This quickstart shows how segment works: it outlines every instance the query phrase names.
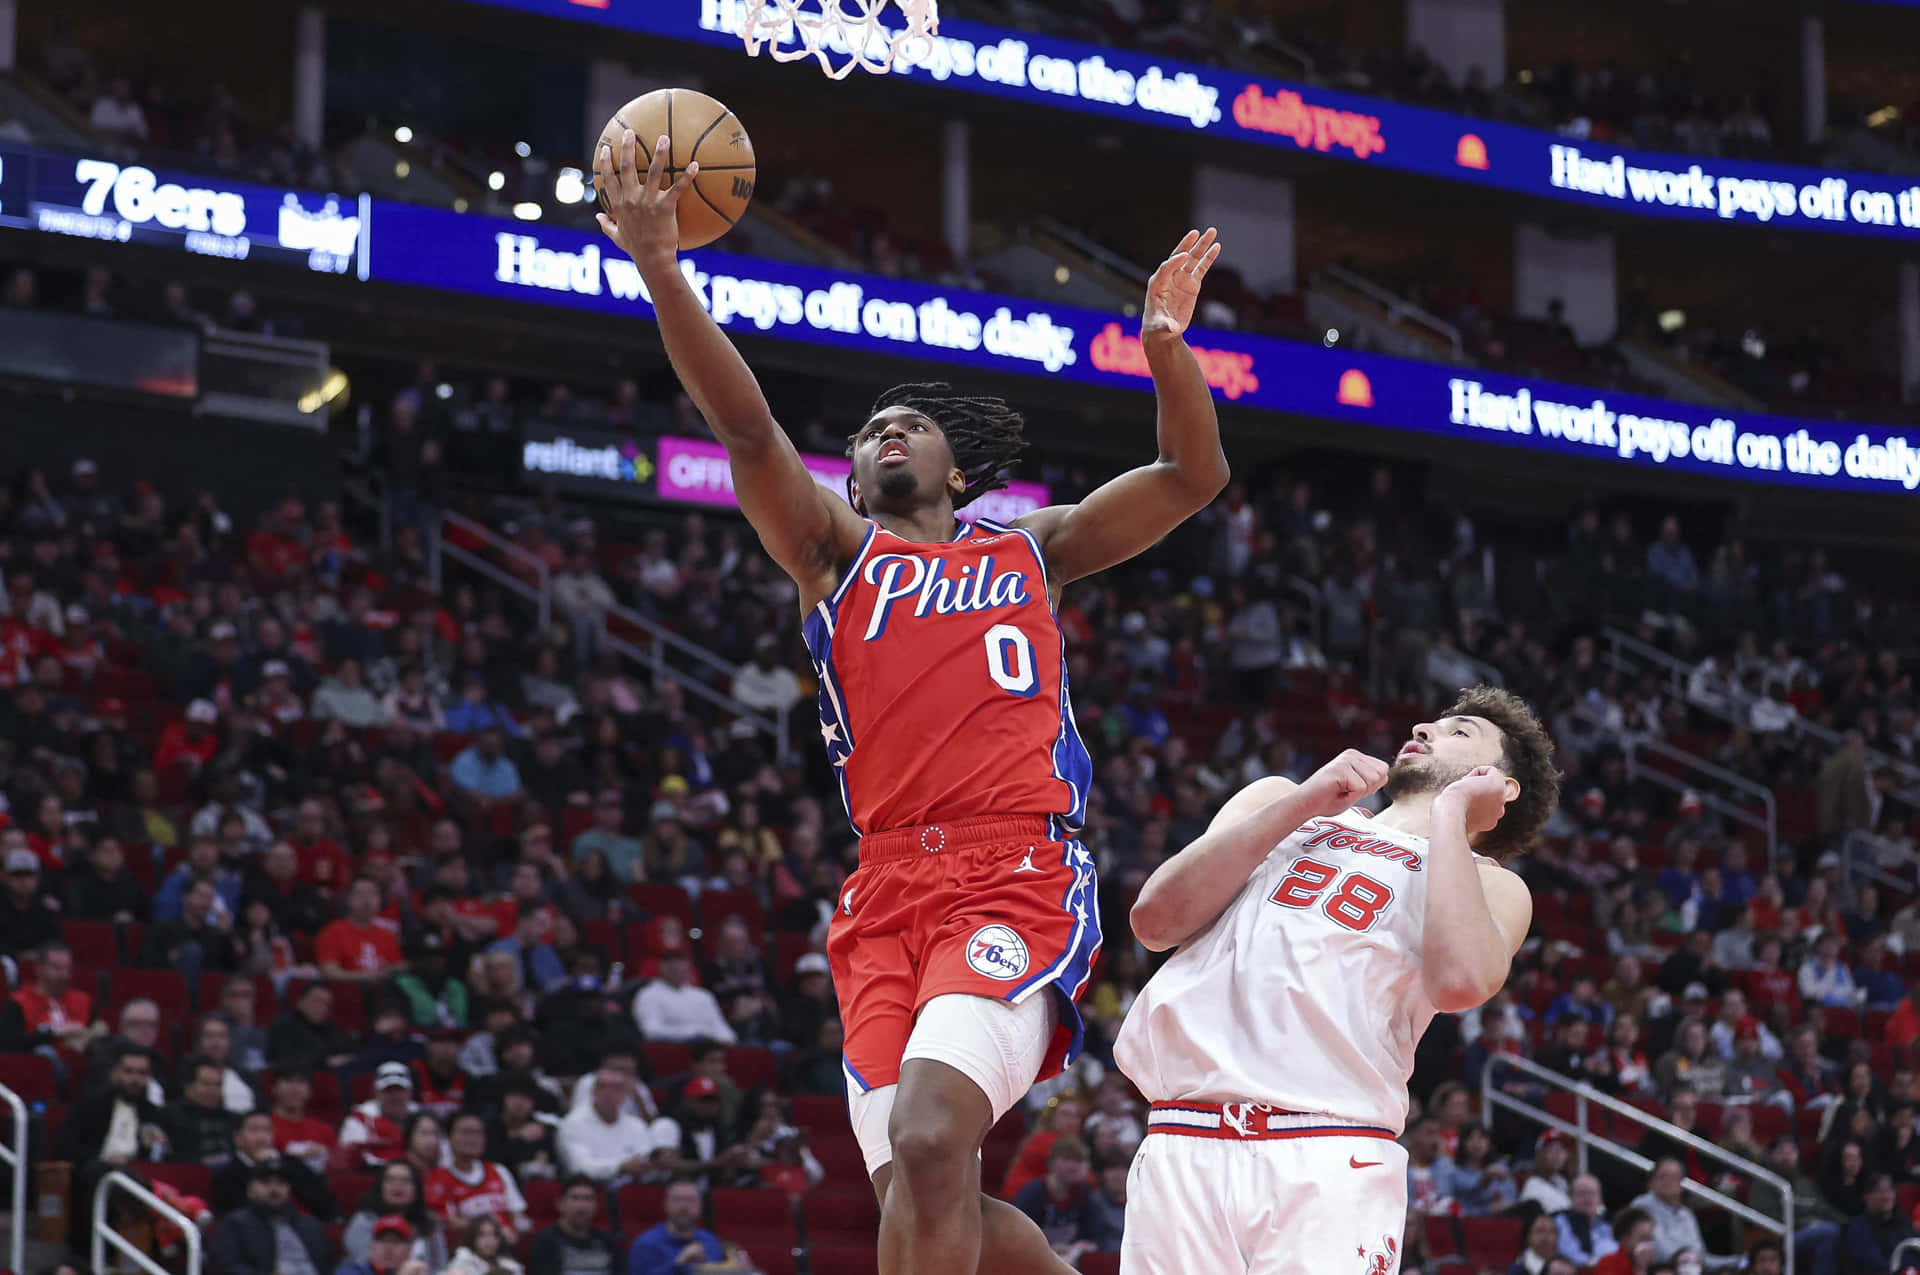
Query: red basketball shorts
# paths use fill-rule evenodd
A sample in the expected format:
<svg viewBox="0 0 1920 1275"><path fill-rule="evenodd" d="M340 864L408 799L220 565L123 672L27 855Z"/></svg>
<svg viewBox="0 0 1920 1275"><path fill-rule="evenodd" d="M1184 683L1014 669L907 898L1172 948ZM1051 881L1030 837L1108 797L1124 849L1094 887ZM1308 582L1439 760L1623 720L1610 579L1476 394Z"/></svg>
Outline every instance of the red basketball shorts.
<svg viewBox="0 0 1920 1275"><path fill-rule="evenodd" d="M845 1025L844 1062L850 1083L863 1092L897 1083L904 1050L920 1008L937 996L962 993L1016 1003L1051 990L1058 1000L1057 1028L1038 1079L1056 1074L1077 1058L1084 1036L1077 1006L1102 943L1092 857L1079 842L1048 840L1047 820L1037 817L992 817L871 834L861 842L859 867L847 880L828 936L828 955Z"/></svg>

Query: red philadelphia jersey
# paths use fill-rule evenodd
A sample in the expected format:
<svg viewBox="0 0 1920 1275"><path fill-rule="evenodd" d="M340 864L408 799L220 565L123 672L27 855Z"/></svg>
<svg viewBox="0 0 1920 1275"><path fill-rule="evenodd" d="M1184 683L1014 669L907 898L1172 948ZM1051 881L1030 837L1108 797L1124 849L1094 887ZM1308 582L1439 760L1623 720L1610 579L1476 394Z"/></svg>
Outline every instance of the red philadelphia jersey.
<svg viewBox="0 0 1920 1275"><path fill-rule="evenodd" d="M855 832L862 834L991 815L1045 815L1056 839L1071 838L1082 823L1092 764L1071 714L1062 634L1049 600L1044 561L1032 533L981 519L944 544L908 541L873 525L836 591L807 614L802 626L819 680L821 731Z"/></svg>

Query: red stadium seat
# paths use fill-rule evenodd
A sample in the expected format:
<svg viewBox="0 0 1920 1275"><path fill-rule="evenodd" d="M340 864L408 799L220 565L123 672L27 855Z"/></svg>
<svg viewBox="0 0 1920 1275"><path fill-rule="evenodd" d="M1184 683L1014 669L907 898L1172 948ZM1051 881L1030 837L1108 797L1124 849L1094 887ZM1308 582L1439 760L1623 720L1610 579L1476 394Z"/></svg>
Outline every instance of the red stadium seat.
<svg viewBox="0 0 1920 1275"><path fill-rule="evenodd" d="M651 916L676 916L691 930L695 921L693 902L684 889L676 885L655 883L633 883L628 888L628 896L635 907Z"/></svg>
<svg viewBox="0 0 1920 1275"><path fill-rule="evenodd" d="M863 1244L816 1244L812 1246L812 1269L825 1275L878 1275L877 1248L871 1240Z"/></svg>
<svg viewBox="0 0 1920 1275"><path fill-rule="evenodd" d="M622 953L619 926L613 921L602 919L582 921L580 928L582 941L585 946L601 955L604 966L609 967L615 962L624 961Z"/></svg>
<svg viewBox="0 0 1920 1275"><path fill-rule="evenodd" d="M778 931L773 934L774 956L774 967L771 974L782 988L791 980L796 962L813 948L810 934L804 932Z"/></svg>
<svg viewBox="0 0 1920 1275"><path fill-rule="evenodd" d="M793 1223L791 1201L785 1192L771 1187L746 1189L716 1188L711 1194L713 1230L757 1255L764 1250L792 1248L797 1238Z"/></svg>
<svg viewBox="0 0 1920 1275"><path fill-rule="evenodd" d="M1854 1040L1860 1037L1860 1016L1854 1009L1842 1007L1828 1007L1825 1012L1826 1033L1829 1037L1842 1040Z"/></svg>
<svg viewBox="0 0 1920 1275"><path fill-rule="evenodd" d="M871 1189L824 1183L803 1196L803 1216L810 1241L819 1242L823 1240L852 1241L875 1235L879 1222L878 1203Z"/></svg>
<svg viewBox="0 0 1920 1275"><path fill-rule="evenodd" d="M594 825L594 812L591 808L569 805L562 814L559 835L559 848L563 855L570 858L573 844L576 839Z"/></svg>
<svg viewBox="0 0 1920 1275"><path fill-rule="evenodd" d="M1440 1216L1429 1216L1424 1219L1426 1238L1429 1251L1434 1257L1443 1258L1460 1255L1455 1218Z"/></svg>
<svg viewBox="0 0 1920 1275"><path fill-rule="evenodd" d="M75 965L109 967L121 963L122 959L116 927L111 922L98 922L66 920L61 923L61 938L72 951Z"/></svg>
<svg viewBox="0 0 1920 1275"><path fill-rule="evenodd" d="M746 923L753 940L757 944L764 932L765 920L764 910L758 898L752 892L739 890L707 890L700 895L699 906L707 939L710 944L724 921L731 916L740 916Z"/></svg>
<svg viewBox="0 0 1920 1275"><path fill-rule="evenodd" d="M1078 1266L1081 1275L1118 1275L1120 1268L1119 1253L1096 1252L1083 1255Z"/></svg>
<svg viewBox="0 0 1920 1275"><path fill-rule="evenodd" d="M129 1166L156 1182L164 1182L183 1193L207 1200L211 1192L213 1174L211 1169L204 1165L189 1163L144 1163Z"/></svg>
<svg viewBox="0 0 1920 1275"><path fill-rule="evenodd" d="M864 1157L850 1127L843 1123L837 1128L811 1130L808 1139L808 1146L827 1173L828 1180L841 1183L865 1181L867 1177Z"/></svg>
<svg viewBox="0 0 1920 1275"><path fill-rule="evenodd" d="M846 1126L849 1118L845 1099L837 1096L815 1095L794 1095L789 1099L795 1123L804 1129L817 1130L825 1128Z"/></svg>
<svg viewBox="0 0 1920 1275"><path fill-rule="evenodd" d="M778 1064L771 1050L754 1046L729 1047L726 1052L726 1071L742 1090L761 1084L776 1085L778 1077Z"/></svg>
<svg viewBox="0 0 1920 1275"><path fill-rule="evenodd" d="M373 1174L355 1171L337 1171L327 1174L326 1179L328 1188L344 1214L350 1214L356 1210L358 1203L373 1187L376 1179Z"/></svg>
<svg viewBox="0 0 1920 1275"><path fill-rule="evenodd" d="M151 999L157 1004L165 1021L184 1024L191 1016L191 1005L188 986L184 977L174 970L117 968L109 970L109 1001L116 1007L123 1007L131 1000L142 998Z"/></svg>
<svg viewBox="0 0 1920 1275"><path fill-rule="evenodd" d="M30 1053L0 1053L0 1083L12 1090L27 1104L55 1101L59 1096L53 1062L43 1055Z"/></svg>
<svg viewBox="0 0 1920 1275"><path fill-rule="evenodd" d="M1483 1267L1499 1269L1520 1251L1523 1237L1521 1223L1516 1219L1497 1217L1468 1217L1463 1220L1466 1239L1466 1255L1470 1263Z"/></svg>
<svg viewBox="0 0 1920 1275"><path fill-rule="evenodd" d="M536 1230L552 1225L557 1221L557 1207L562 1188L559 1182L549 1179L529 1179L522 1183L523 1195L527 1203L528 1215ZM608 1211L607 1192L596 1191L598 1205L593 1226L610 1230L614 1223Z"/></svg>
<svg viewBox="0 0 1920 1275"><path fill-rule="evenodd" d="M645 1045L647 1059L657 1079L663 1080L687 1072L691 1065L691 1053L688 1045L674 1042L650 1042Z"/></svg>
<svg viewBox="0 0 1920 1275"><path fill-rule="evenodd" d="M662 1185L629 1184L620 1187L617 1196L617 1217L614 1222L623 1233L635 1234L649 1229L664 1218L665 1189Z"/></svg>

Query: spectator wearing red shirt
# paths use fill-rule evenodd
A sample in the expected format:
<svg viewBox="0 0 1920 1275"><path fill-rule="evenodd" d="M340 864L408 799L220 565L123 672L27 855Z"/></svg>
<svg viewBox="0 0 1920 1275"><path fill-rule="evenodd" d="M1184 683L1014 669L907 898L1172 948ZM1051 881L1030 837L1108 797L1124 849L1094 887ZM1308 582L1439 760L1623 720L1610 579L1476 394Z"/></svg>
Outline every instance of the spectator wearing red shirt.
<svg viewBox="0 0 1920 1275"><path fill-rule="evenodd" d="M218 710L211 700L195 699L189 704L183 721L169 723L163 730L154 757L155 768L163 777L182 769L190 775L198 773L215 755L218 745L214 727L218 720Z"/></svg>
<svg viewBox="0 0 1920 1275"><path fill-rule="evenodd" d="M46 871L59 872L64 866L64 854L66 830L66 816L59 796L53 793L45 793L37 804L33 821L26 827L27 843Z"/></svg>
<svg viewBox="0 0 1920 1275"><path fill-rule="evenodd" d="M282 580L291 572L306 564L308 554L299 537L305 511L299 500L289 497L248 538L248 562L254 571L272 581Z"/></svg>
<svg viewBox="0 0 1920 1275"><path fill-rule="evenodd" d="M306 1071L296 1067L274 1073L271 1088L274 1145L281 1153L303 1161L316 1170L322 1170L338 1139L333 1126L309 1115L308 1108L312 1095L312 1081Z"/></svg>
<svg viewBox="0 0 1920 1275"><path fill-rule="evenodd" d="M1082 1131L1084 1110L1078 1096L1068 1093L1057 1097L1036 1128L1022 1144L1008 1169L1000 1191L1001 1198L1011 1200L1030 1182L1046 1177L1049 1152L1057 1140L1063 1137L1079 1138Z"/></svg>
<svg viewBox="0 0 1920 1275"><path fill-rule="evenodd" d="M309 799L300 804L293 836L288 839L299 860L299 880L305 884L330 891L341 889L353 876L353 859L338 842L328 836L326 808L319 800Z"/></svg>
<svg viewBox="0 0 1920 1275"><path fill-rule="evenodd" d="M411 1073L405 1063L393 1061L381 1065L375 1074L375 1097L356 1106L347 1117L339 1134L337 1159L344 1157L354 1167L370 1167L400 1159L406 1152L405 1128L416 1109Z"/></svg>
<svg viewBox="0 0 1920 1275"><path fill-rule="evenodd" d="M1885 1027L1887 1044L1897 1050L1907 1047L1920 1037L1920 1007L1916 1006L1913 987L1909 987L1906 994L1891 1013Z"/></svg>
<svg viewBox="0 0 1920 1275"><path fill-rule="evenodd" d="M63 943L47 945L42 951L33 986L20 988L13 996L21 1008L25 1030L32 1036L45 1035L51 1042L68 1051L79 1052L97 1036L104 1034L106 1025L94 1017L91 995L72 986L73 960L71 951Z"/></svg>
<svg viewBox="0 0 1920 1275"><path fill-rule="evenodd" d="M324 926L316 938L315 957L324 978L374 982L404 969L404 959L396 932L377 918L381 902L379 886L368 877L355 878L347 894L347 915Z"/></svg>
<svg viewBox="0 0 1920 1275"><path fill-rule="evenodd" d="M438 855L431 889L416 902L424 916L434 889L444 891L450 902L448 913L443 919L451 937L463 944L476 944L490 941L502 933L500 916L493 901L476 897L471 889L471 874L463 853L456 850ZM506 933L511 933L512 917L510 913Z"/></svg>

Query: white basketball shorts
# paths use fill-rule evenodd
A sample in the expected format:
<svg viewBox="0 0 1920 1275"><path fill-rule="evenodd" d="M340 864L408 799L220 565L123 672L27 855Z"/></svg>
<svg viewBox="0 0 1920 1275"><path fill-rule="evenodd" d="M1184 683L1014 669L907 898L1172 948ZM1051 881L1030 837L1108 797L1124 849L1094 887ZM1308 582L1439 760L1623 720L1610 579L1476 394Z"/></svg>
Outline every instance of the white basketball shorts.
<svg viewBox="0 0 1920 1275"><path fill-rule="evenodd" d="M1397 1275L1407 1208L1407 1154L1389 1132L1364 1130L1324 1116L1275 1114L1234 1104L1225 1108L1183 1104L1155 1104L1148 1132L1130 1169L1120 1269L1123 1275ZM1169 1108L1186 1114L1183 1119L1167 1120Z"/></svg>

